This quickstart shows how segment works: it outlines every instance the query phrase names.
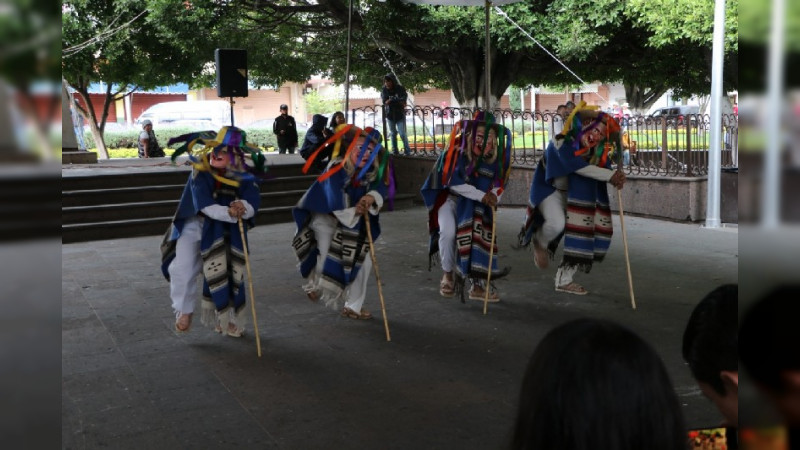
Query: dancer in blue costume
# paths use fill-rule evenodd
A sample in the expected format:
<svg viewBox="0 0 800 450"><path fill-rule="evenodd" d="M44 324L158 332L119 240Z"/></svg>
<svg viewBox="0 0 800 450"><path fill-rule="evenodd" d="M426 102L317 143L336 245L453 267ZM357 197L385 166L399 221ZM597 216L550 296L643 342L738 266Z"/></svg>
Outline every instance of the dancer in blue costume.
<svg viewBox="0 0 800 450"><path fill-rule="evenodd" d="M343 302L342 316L357 319L369 319L373 315L363 307L371 264L365 219L369 220L373 240L380 236L379 212L385 200L390 202L394 194L393 179L387 151L381 146L381 133L370 128L363 130L353 125L339 125L334 134L307 160L304 172L309 169L326 145L333 145L334 149L328 167L308 190L293 210L297 231L292 244L298 259L300 272L305 281L303 288L307 296L314 301L321 299L328 305L336 308Z"/></svg>
<svg viewBox="0 0 800 450"><path fill-rule="evenodd" d="M531 189L526 221L520 233L520 244L525 247L533 243L535 265L541 269L547 268L549 259L553 258L559 243L564 236L564 254L555 277L555 291L585 296L589 291L572 280L578 270L589 272L594 261L602 261L610 245L613 230L606 182L621 190L626 180L624 172L610 170L612 159L619 159L622 149L619 138L620 126L609 115L587 108L583 102L568 118L566 124L570 126L550 142L535 171Z"/></svg>
<svg viewBox="0 0 800 450"><path fill-rule="evenodd" d="M493 211L501 196L509 175L511 147L512 142L510 130L494 121L494 117L489 113L477 112L473 120L465 120L457 123L452 131L448 149L442 153L421 190L422 195L429 212L429 266L438 251L443 272L439 294L449 298L457 294L464 302L464 281L469 277L472 285L468 295L470 299L483 301L485 296L485 282L490 266L493 281L507 274L508 269L499 272L497 262L497 245L491 253ZM498 302L500 297L496 289L492 289L489 296L489 302ZM489 262L489 253L494 255Z"/></svg>
<svg viewBox="0 0 800 450"><path fill-rule="evenodd" d="M178 142L184 143L172 156L173 162L178 155L191 149L197 143L205 147L195 155L189 156L194 165L172 222L162 242L162 272L170 282L170 293L176 317L175 330L181 332L189 331L199 292L197 276L203 272L203 297L201 323L215 326L215 331L239 338L245 330L244 245L238 224L240 218L246 222L246 229L254 225L253 218L260 205L260 194L258 186L258 176L264 173L264 157L260 150L246 143L246 132L234 127L223 127L218 133L210 132L193 133L171 139L168 145Z"/></svg>

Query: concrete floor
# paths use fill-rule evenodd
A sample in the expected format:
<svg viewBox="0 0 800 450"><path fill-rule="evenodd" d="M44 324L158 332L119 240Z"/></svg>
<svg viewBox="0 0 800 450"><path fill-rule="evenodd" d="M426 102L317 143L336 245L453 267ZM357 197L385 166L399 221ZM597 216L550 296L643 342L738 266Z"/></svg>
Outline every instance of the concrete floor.
<svg viewBox="0 0 800 450"><path fill-rule="evenodd" d="M338 316L338 312L306 300L290 244L294 224L259 226L251 231L251 256L262 356L258 359L252 325L243 339L223 337L195 322L189 334L175 335L168 286L160 273L159 236L62 245L62 449L128 448L423 449L500 449L507 443L516 413L520 384L527 360L545 333L567 320L588 316L615 320L630 327L655 346L668 369L690 428L717 425L722 418L696 387L679 353L683 328L694 305L713 287L738 280L738 229L706 230L696 225L625 216L638 310L631 310L618 216L611 250L605 261L576 279L592 292L583 298L553 291L554 266L541 272L533 266L531 252L510 250L524 216L524 209L499 209L500 265L513 268L509 276L497 283L503 300L483 315L481 302L462 303L438 296L439 269L428 272L426 210L420 207L381 215L383 233L376 246L392 340L386 342L375 280L371 278L366 306L376 319L361 322Z"/></svg>

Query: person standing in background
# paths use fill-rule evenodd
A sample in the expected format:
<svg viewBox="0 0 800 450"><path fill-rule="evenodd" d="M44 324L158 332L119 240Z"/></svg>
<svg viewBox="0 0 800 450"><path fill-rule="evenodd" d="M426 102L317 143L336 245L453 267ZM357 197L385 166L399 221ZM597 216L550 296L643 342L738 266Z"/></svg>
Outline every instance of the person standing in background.
<svg viewBox="0 0 800 450"><path fill-rule="evenodd" d="M392 146L392 150L393 154L398 155L397 136L399 134L403 143L405 156L411 154L407 136L405 118L405 109L408 95L405 88L397 82L397 80L393 74L389 73L384 78L384 85L382 90L381 97L384 107L384 114L388 123Z"/></svg>
<svg viewBox="0 0 800 450"><path fill-rule="evenodd" d="M296 123L293 116L288 115L288 107L285 103L280 106L280 115L276 117L273 126L273 132L277 137L279 152L279 154L284 154L288 151L289 154L294 154L296 148L298 143L298 137Z"/></svg>

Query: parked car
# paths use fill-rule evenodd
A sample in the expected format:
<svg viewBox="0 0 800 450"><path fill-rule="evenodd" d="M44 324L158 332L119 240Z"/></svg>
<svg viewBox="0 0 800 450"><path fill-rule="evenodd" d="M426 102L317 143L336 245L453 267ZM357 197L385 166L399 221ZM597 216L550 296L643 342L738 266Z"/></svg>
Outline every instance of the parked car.
<svg viewBox="0 0 800 450"><path fill-rule="evenodd" d="M177 120L165 120L160 123L160 128L186 128L194 131L209 130L213 130L215 131L222 127L221 125L210 120L197 120L179 119Z"/></svg>
<svg viewBox="0 0 800 450"><path fill-rule="evenodd" d="M139 126L144 119L151 120L156 130L166 125L184 122L184 125L197 125L211 123L210 129L217 129L230 123L230 104L221 100L210 100L206 101L178 101L164 102L153 105L143 112L135 122Z"/></svg>
<svg viewBox="0 0 800 450"><path fill-rule="evenodd" d="M647 117L659 124L662 118L666 118L667 124L669 126L685 126L686 118L688 117L692 126L696 126L697 122L697 116L699 113L699 106L691 105L678 105L674 106L658 108Z"/></svg>

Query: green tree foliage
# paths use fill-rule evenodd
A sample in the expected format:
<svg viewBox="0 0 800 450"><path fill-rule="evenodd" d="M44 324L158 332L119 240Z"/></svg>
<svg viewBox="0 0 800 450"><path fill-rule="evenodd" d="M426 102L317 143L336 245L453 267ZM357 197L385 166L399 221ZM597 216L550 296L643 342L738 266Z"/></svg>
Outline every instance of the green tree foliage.
<svg viewBox="0 0 800 450"><path fill-rule="evenodd" d="M748 63L740 69L741 90L745 92L751 91L763 92L766 83L769 42L772 28L772 2L764 2L757 0L746 0L742 2L739 14L743 22L747 23L747 27L743 29L740 38L739 52ZM784 47L785 81L787 86L796 87L800 86L800 2L788 0L785 4L784 25Z"/></svg>
<svg viewBox="0 0 800 450"><path fill-rule="evenodd" d="M304 97L306 104L306 110L308 114L317 114L321 113L324 114L342 110L343 108L343 102L339 99L325 98L319 95L318 91L313 91L306 94Z"/></svg>
<svg viewBox="0 0 800 450"><path fill-rule="evenodd" d="M167 0L150 0L146 2L130 0L71 0L62 2L62 76L84 101L86 108L79 108L89 122L101 156L106 157L102 136L111 103L137 90L185 82L196 85L207 81L209 71L205 69L210 60L213 64L213 49L226 41L216 33L224 28L231 10L212 0L178 2ZM90 84L103 81L105 88L105 100L101 111L95 111L87 95Z"/></svg>
<svg viewBox="0 0 800 450"><path fill-rule="evenodd" d="M509 90L509 102L511 109L523 109L521 93L520 91L522 88L512 85Z"/></svg>
<svg viewBox="0 0 800 450"><path fill-rule="evenodd" d="M522 2L504 6L502 10L586 81L624 82L640 105L653 101L670 87L679 95L707 92L710 78L710 57L713 14L705 12L713 2L706 0L660 0L656 2L605 0L556 0ZM484 9L477 7L422 6L391 0L376 3L356 0L354 4L351 69L353 82L379 88L382 74L392 68L406 87L417 90L427 86L450 87L461 104L477 104L484 91ZM287 3L279 0L246 1L234 0L235 6L245 11L247 28L256 34L241 37L240 42L259 57L253 70L273 82L303 79L319 69L340 82L344 79L346 56L346 33L348 2L341 0ZM575 82L575 78L543 50L494 11L491 16L491 92L494 102L512 84L546 85ZM738 30L736 14L738 0L729 0L728 16L729 68L735 68L735 43ZM727 88L735 87L735 79L729 76ZM672 18L677 29L673 31L669 26Z"/></svg>
<svg viewBox="0 0 800 450"><path fill-rule="evenodd" d="M28 121L37 125L33 131L39 143L47 142L46 133L60 105L60 89L52 91L52 101L47 109L39 109L34 98L33 87L37 82L60 88L58 82L61 77L59 63L60 59L58 19L61 12L47 0L27 0L25 1L3 2L0 8L0 89L7 90L7 83L14 87L17 104ZM6 123L0 132L9 135L13 134L12 130L5 129ZM0 104L0 108L9 107L5 102ZM5 149L0 149L0 153L5 153Z"/></svg>

